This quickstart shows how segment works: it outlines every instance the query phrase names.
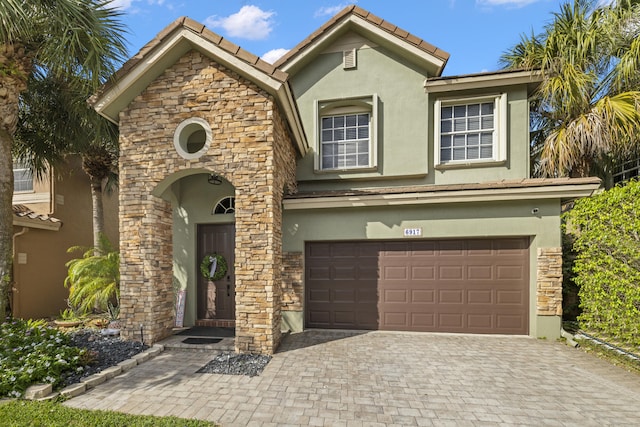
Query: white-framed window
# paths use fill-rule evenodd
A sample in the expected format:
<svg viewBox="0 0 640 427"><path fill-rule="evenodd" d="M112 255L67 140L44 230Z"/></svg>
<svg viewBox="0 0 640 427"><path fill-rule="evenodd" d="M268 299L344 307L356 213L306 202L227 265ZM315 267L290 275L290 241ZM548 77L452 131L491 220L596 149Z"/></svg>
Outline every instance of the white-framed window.
<svg viewBox="0 0 640 427"><path fill-rule="evenodd" d="M476 163L499 162L506 160L507 136L507 103L506 94L470 98L440 99L435 102L434 126L435 130L434 140L435 144L434 156L436 166L451 165L472 165Z"/></svg>
<svg viewBox="0 0 640 427"><path fill-rule="evenodd" d="M377 96L373 95L368 97L330 101L318 101L316 105L318 154L316 160L316 171L334 171L372 169L376 167L377 158L376 153L376 146L377 134L376 130Z"/></svg>
<svg viewBox="0 0 640 427"><path fill-rule="evenodd" d="M28 167L19 163L14 162L13 166L14 184L14 192L31 192L34 190L33 181L33 175Z"/></svg>

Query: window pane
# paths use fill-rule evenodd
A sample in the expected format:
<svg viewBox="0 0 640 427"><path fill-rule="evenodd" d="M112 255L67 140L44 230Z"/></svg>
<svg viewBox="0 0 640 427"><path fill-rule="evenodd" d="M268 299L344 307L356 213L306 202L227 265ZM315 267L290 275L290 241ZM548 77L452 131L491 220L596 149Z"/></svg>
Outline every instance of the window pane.
<svg viewBox="0 0 640 427"><path fill-rule="evenodd" d="M355 115L347 115L346 118L346 126L356 126L357 122L357 116Z"/></svg>
<svg viewBox="0 0 640 427"><path fill-rule="evenodd" d="M466 140L465 135L454 135L453 138L453 146L456 147L464 147L465 145Z"/></svg>
<svg viewBox="0 0 640 427"><path fill-rule="evenodd" d="M344 121L345 123L344 116L335 116L334 118L333 116L334 122L334 128L344 127Z"/></svg>
<svg viewBox="0 0 640 427"><path fill-rule="evenodd" d="M322 148L323 152L323 155L332 155L336 153L336 145L338 144L332 144L323 144Z"/></svg>
<svg viewBox="0 0 640 427"><path fill-rule="evenodd" d="M369 114L361 114L359 115L358 116L358 124L359 126L368 125L369 123Z"/></svg>
<svg viewBox="0 0 640 427"><path fill-rule="evenodd" d="M468 134L467 139L467 145L470 146L475 146L479 145L480 139L480 135L478 134Z"/></svg>
<svg viewBox="0 0 640 427"><path fill-rule="evenodd" d="M492 137L492 133L482 133L481 136L480 143L483 145L492 145L493 142Z"/></svg>
<svg viewBox="0 0 640 427"><path fill-rule="evenodd" d="M321 167L324 169L330 169L335 168L334 161L334 157L328 156L323 156L322 159L322 163Z"/></svg>
<svg viewBox="0 0 640 427"><path fill-rule="evenodd" d="M451 132L452 128L452 124L451 120L442 120L441 123L441 132Z"/></svg>
<svg viewBox="0 0 640 427"><path fill-rule="evenodd" d="M368 153L369 149L369 146L368 141L361 141L357 143L358 147L358 153Z"/></svg>
<svg viewBox="0 0 640 427"><path fill-rule="evenodd" d="M494 106L494 104L492 103L483 103L481 107L482 115L489 115L493 114Z"/></svg>
<svg viewBox="0 0 640 427"><path fill-rule="evenodd" d="M466 115L466 105L463 105L459 106L454 106L454 117L465 117Z"/></svg>
<svg viewBox="0 0 640 427"><path fill-rule="evenodd" d="M453 160L465 160L465 148L463 147L459 148L454 148L453 151Z"/></svg>
<svg viewBox="0 0 640 427"><path fill-rule="evenodd" d="M452 118L453 107L442 107L441 112L441 118L444 119L448 119Z"/></svg>
<svg viewBox="0 0 640 427"><path fill-rule="evenodd" d="M333 137L335 141L341 141L345 139L345 135L344 128L340 128L342 129L336 129L332 132L334 132Z"/></svg>
<svg viewBox="0 0 640 427"><path fill-rule="evenodd" d="M352 140L357 139L357 128L353 127L349 127L351 128L346 128L346 133L345 135L347 140Z"/></svg>
<svg viewBox="0 0 640 427"><path fill-rule="evenodd" d="M358 157L358 166L368 166L369 164L369 158L368 154L359 154Z"/></svg>
<svg viewBox="0 0 640 427"><path fill-rule="evenodd" d="M449 148L443 148L442 150L441 148L441 153L440 157L442 162L450 161L451 159L451 149Z"/></svg>
<svg viewBox="0 0 640 427"><path fill-rule="evenodd" d="M452 137L448 135L443 135L442 134L440 144L441 142L441 147L445 148L446 146L447 148L451 146L451 141Z"/></svg>
<svg viewBox="0 0 640 427"><path fill-rule="evenodd" d="M493 157L492 148L494 147L490 146L481 146L480 151L480 157L483 159L489 159Z"/></svg>
<svg viewBox="0 0 640 427"><path fill-rule="evenodd" d="M369 137L369 130L368 126L364 127L364 126L358 128L358 139L368 139Z"/></svg>
<svg viewBox="0 0 640 427"><path fill-rule="evenodd" d="M328 141L332 141L333 139L333 132L330 130L323 130L321 139L323 142Z"/></svg>
<svg viewBox="0 0 640 427"><path fill-rule="evenodd" d="M457 132L465 131L466 129L466 119L462 118L463 119L455 119L454 122L454 131Z"/></svg>
<svg viewBox="0 0 640 427"><path fill-rule="evenodd" d="M355 143L351 143L349 144L345 144L345 150L346 154L356 154L357 152L357 146Z"/></svg>
<svg viewBox="0 0 640 427"><path fill-rule="evenodd" d="M480 105L478 104L471 104L469 105L468 106L468 116L478 116L480 111Z"/></svg>
<svg viewBox="0 0 640 427"><path fill-rule="evenodd" d="M486 117L482 117L482 129L492 129L493 127L493 116L490 116Z"/></svg>
<svg viewBox="0 0 640 427"><path fill-rule="evenodd" d="M326 117L322 118L322 129L328 129L332 128L333 122L333 121L332 117Z"/></svg>
<svg viewBox="0 0 640 427"><path fill-rule="evenodd" d="M467 150L467 159L478 159L479 157L479 148L477 147L468 147Z"/></svg>
<svg viewBox="0 0 640 427"><path fill-rule="evenodd" d="M473 117L468 119L468 130L479 130L480 128L480 119L477 117Z"/></svg>
<svg viewBox="0 0 640 427"><path fill-rule="evenodd" d="M345 157L345 161L344 166L347 167L352 167L357 166L357 156L355 155L348 155Z"/></svg>

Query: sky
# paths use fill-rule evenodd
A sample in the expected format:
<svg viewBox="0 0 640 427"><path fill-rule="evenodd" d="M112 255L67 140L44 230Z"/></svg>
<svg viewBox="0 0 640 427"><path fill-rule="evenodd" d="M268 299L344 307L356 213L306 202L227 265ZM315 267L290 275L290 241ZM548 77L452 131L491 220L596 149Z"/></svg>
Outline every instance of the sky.
<svg viewBox="0 0 640 427"><path fill-rule="evenodd" d="M442 75L449 76L497 70L501 68L499 61L501 55L518 42L523 34L539 33L553 18L553 13L559 10L560 0L313 0L113 0L112 5L123 13L121 19L128 29L127 40L130 56L134 54L164 28L182 15L206 25L212 31L272 63L280 56L303 40L347 5L354 4L405 30L450 54L450 59Z"/></svg>

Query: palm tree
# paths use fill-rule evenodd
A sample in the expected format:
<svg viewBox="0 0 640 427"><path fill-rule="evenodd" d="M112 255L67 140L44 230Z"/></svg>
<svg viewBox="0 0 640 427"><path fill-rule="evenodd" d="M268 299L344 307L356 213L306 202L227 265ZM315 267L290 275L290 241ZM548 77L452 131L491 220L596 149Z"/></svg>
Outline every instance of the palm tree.
<svg viewBox="0 0 640 427"><path fill-rule="evenodd" d="M605 6L591 0L574 0L573 3L565 3L540 35L523 36L519 43L501 57L501 62L509 69L541 69L543 80L532 102L532 153L539 156L537 174L544 176L570 176L609 175L613 164L638 153L640 137L640 7L637 1L621 0Z"/></svg>
<svg viewBox="0 0 640 427"><path fill-rule="evenodd" d="M44 70L53 76L76 75L86 78L96 88L113 73L116 64L124 58L126 50L123 38L124 28L117 19L120 13L109 6L110 0L28 0L1 0L0 5L0 315L4 316L7 308L8 290L12 280L12 233L13 161L12 152L14 136L17 127L20 95L26 89L31 76L37 71Z"/></svg>
<svg viewBox="0 0 640 427"><path fill-rule="evenodd" d="M29 166L36 176L40 176L51 166L55 167L64 163L66 156L70 154L81 154L83 169L90 179L93 213L93 246L99 252L104 231L103 202L102 198L103 186L108 192L117 182L118 133L117 126L96 113L93 109L87 108L86 100L91 94L91 83L76 76L57 77L47 76L37 73L30 81L27 90L21 96L18 126L14 142L14 156L21 164Z"/></svg>

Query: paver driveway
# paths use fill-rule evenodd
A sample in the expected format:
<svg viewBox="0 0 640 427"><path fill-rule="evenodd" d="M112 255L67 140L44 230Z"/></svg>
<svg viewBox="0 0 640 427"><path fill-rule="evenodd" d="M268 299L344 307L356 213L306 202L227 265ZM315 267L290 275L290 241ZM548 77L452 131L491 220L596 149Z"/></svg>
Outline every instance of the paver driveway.
<svg viewBox="0 0 640 427"><path fill-rule="evenodd" d="M280 349L260 377L251 377L194 373L213 357L201 352L168 351L122 375L65 403L76 408L107 409L137 414L171 415L217 421L224 426L313 425L337 426L342 425L577 425L640 425L640 377L563 344L521 337L481 336L383 332L355 333L335 331L309 331L286 337Z"/></svg>

